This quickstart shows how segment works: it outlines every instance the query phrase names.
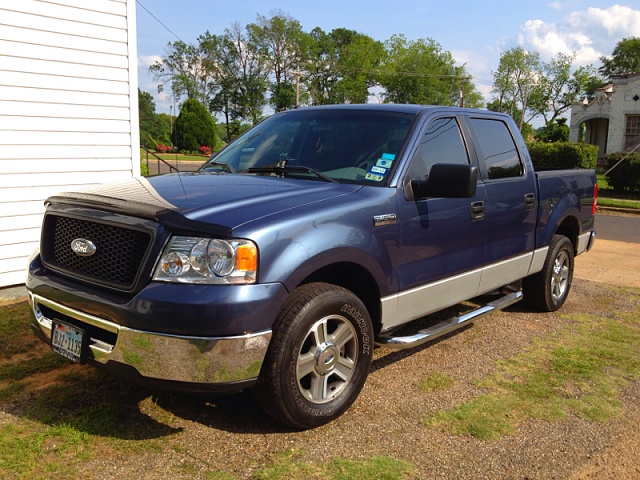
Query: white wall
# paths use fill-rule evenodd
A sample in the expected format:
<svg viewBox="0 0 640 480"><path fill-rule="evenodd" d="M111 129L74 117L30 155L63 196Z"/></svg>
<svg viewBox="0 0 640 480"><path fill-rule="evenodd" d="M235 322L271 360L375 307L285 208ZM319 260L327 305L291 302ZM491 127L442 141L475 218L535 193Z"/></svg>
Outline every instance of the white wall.
<svg viewBox="0 0 640 480"><path fill-rule="evenodd" d="M614 92L612 98L612 111L617 113L613 116L610 122L607 153L621 151L625 150L626 115L640 115L640 100L634 100L635 95L640 95L640 74L630 74L628 75L623 75L613 78Z"/></svg>
<svg viewBox="0 0 640 480"><path fill-rule="evenodd" d="M0 287L23 283L27 258L38 245L45 198L58 192L139 175L136 37L135 0L1 0L0 5Z"/></svg>

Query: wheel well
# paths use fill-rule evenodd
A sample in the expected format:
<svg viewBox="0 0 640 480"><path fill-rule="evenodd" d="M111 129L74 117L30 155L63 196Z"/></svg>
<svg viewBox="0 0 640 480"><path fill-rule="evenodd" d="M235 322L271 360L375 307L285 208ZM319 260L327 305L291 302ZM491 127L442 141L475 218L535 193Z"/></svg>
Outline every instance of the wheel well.
<svg viewBox="0 0 640 480"><path fill-rule="evenodd" d="M575 252L577 249L577 245L580 228L578 221L575 217L570 216L564 219L557 229L556 234L565 236L570 240L573 246Z"/></svg>
<svg viewBox="0 0 640 480"><path fill-rule="evenodd" d="M300 284L306 284L314 282L323 282L339 286L351 291L363 302L369 313L375 330L379 331L381 322L380 301L380 293L377 285L371 274L364 268L356 264L348 263L339 263L326 266L313 273L303 280Z"/></svg>

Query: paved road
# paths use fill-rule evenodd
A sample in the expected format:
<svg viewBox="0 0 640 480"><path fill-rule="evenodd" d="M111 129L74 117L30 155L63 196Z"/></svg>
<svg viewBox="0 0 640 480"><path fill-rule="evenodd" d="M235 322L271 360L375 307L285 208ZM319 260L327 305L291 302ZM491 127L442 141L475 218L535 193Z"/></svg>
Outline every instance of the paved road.
<svg viewBox="0 0 640 480"><path fill-rule="evenodd" d="M597 239L612 240L621 242L634 243L640 244L640 216L624 216L600 214L596 215L595 226L597 233Z"/></svg>

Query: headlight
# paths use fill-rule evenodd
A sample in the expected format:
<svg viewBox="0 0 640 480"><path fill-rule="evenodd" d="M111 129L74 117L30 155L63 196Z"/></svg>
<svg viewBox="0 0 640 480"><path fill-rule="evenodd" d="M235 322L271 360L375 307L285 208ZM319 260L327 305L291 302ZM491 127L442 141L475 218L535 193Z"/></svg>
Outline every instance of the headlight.
<svg viewBox="0 0 640 480"><path fill-rule="evenodd" d="M256 282L258 254L255 244L247 240L229 240L211 239L196 237L174 236L166 248L156 268L153 276L154 280L171 282L205 284L233 284L252 283Z"/></svg>

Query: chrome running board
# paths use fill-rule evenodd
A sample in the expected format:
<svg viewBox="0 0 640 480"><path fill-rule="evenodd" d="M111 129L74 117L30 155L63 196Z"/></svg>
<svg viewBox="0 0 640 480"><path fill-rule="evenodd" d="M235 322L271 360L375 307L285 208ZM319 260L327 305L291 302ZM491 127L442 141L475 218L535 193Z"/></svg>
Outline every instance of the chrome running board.
<svg viewBox="0 0 640 480"><path fill-rule="evenodd" d="M376 345L383 346L393 349L409 349L435 339L472 323L479 318L495 311L501 310L521 300L523 297L522 291L516 291L508 294L491 302L484 306L460 316L452 317L428 328L419 331L416 334L402 337L394 337L380 336L376 338Z"/></svg>

